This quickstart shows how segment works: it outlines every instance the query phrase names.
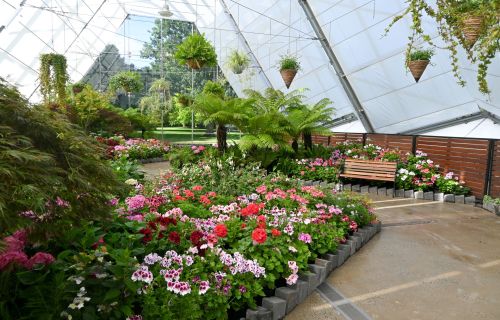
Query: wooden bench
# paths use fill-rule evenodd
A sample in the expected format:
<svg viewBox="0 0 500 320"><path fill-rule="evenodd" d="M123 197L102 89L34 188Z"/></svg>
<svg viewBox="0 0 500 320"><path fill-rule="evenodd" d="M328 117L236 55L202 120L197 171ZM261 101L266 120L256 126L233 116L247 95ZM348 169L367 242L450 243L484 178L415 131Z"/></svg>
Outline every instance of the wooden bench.
<svg viewBox="0 0 500 320"><path fill-rule="evenodd" d="M353 178L367 180L386 181L395 183L397 166L397 162L388 162L368 160L346 159L343 167L343 171L340 175L340 177L349 178Z"/></svg>

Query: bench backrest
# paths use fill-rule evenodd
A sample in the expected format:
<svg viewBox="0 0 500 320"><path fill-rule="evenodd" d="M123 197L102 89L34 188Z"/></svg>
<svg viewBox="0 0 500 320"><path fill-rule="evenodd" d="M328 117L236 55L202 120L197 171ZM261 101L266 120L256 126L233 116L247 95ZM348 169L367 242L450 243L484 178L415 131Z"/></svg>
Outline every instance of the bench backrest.
<svg viewBox="0 0 500 320"><path fill-rule="evenodd" d="M370 180L391 181L395 181L396 175L397 166L397 162L389 162L366 160L347 159L345 160L343 173L340 175L342 176L354 178Z"/></svg>

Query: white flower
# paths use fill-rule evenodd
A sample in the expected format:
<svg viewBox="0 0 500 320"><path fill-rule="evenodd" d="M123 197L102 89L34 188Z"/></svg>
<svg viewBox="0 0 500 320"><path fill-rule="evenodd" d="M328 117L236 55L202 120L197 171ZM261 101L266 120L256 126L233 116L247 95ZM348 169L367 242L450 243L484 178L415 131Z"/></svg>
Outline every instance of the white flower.
<svg viewBox="0 0 500 320"><path fill-rule="evenodd" d="M133 178L126 180L125 183L129 185L137 185L138 183L139 182L135 179L131 179Z"/></svg>

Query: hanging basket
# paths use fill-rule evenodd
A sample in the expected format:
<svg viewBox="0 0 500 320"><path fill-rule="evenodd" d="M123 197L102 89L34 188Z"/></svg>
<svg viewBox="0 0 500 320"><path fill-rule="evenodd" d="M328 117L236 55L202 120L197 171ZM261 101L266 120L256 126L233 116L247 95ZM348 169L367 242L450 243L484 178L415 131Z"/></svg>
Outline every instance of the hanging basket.
<svg viewBox="0 0 500 320"><path fill-rule="evenodd" d="M197 70L202 68L203 64L202 62L196 59L188 59L186 62L188 66L192 69Z"/></svg>
<svg viewBox="0 0 500 320"><path fill-rule="evenodd" d="M297 73L297 70L293 69L284 69L279 71L285 84L288 89Z"/></svg>
<svg viewBox="0 0 500 320"><path fill-rule="evenodd" d="M233 66L232 69L231 69L234 74L240 74L244 71L245 67L243 66L237 65L239 66Z"/></svg>
<svg viewBox="0 0 500 320"><path fill-rule="evenodd" d="M418 82L424 72L426 68L429 63L429 60L415 60L413 61L409 61L408 63L408 67L410 70L416 82Z"/></svg>
<svg viewBox="0 0 500 320"><path fill-rule="evenodd" d="M467 45L469 49L473 46L479 37L480 36L483 22L483 18L480 16L471 16L463 20L463 34Z"/></svg>

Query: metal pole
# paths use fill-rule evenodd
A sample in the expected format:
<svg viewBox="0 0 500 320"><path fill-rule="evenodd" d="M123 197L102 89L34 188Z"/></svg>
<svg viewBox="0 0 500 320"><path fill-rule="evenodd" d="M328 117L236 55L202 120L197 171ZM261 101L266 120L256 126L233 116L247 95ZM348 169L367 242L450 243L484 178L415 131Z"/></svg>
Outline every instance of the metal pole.
<svg viewBox="0 0 500 320"><path fill-rule="evenodd" d="M344 71L322 29L321 26L316 18L312 9L306 0L297 0L303 9L305 14L317 36L323 48L323 49L336 73L343 88L350 101L353 106L354 110L368 133L373 133L374 131L373 127L367 116L363 107L349 81Z"/></svg>

